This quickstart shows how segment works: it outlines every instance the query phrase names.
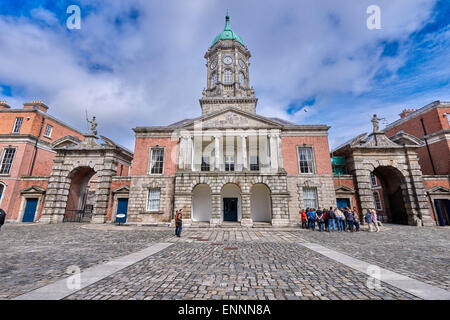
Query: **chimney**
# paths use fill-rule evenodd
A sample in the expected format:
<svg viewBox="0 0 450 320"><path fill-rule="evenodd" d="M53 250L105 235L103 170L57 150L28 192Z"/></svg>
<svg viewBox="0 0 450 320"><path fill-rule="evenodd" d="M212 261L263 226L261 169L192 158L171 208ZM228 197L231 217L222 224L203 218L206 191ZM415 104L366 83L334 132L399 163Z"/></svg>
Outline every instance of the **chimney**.
<svg viewBox="0 0 450 320"><path fill-rule="evenodd" d="M0 110L5 110L10 109L10 107L7 103L6 105L6 101L0 101Z"/></svg>
<svg viewBox="0 0 450 320"><path fill-rule="evenodd" d="M33 102L25 103L24 104L24 109L36 109L41 111L45 113L47 112L48 108L49 107L42 102L44 101L31 101Z"/></svg>
<svg viewBox="0 0 450 320"><path fill-rule="evenodd" d="M399 114L400 118L403 118L416 111L416 109L405 109Z"/></svg>

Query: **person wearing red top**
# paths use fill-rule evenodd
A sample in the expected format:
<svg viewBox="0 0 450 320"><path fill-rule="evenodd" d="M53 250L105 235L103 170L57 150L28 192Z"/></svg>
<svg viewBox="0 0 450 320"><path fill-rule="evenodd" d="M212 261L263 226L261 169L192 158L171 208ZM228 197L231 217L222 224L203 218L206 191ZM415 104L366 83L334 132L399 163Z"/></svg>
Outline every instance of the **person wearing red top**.
<svg viewBox="0 0 450 320"><path fill-rule="evenodd" d="M300 210L301 219L302 223L302 229L306 229L307 227L307 221L306 212L303 208L302 210Z"/></svg>

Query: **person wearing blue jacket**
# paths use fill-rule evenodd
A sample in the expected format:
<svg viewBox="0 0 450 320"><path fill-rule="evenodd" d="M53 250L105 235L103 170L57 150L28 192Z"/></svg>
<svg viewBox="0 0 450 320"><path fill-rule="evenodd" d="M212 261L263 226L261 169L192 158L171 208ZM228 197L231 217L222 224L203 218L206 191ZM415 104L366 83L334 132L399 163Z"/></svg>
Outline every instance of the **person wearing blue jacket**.
<svg viewBox="0 0 450 320"><path fill-rule="evenodd" d="M367 211L364 218L365 218L365 221L368 225L368 232L372 232L372 226L371 228L372 222L372 215L370 210L367 210Z"/></svg>
<svg viewBox="0 0 450 320"><path fill-rule="evenodd" d="M313 231L315 231L316 211L312 208L311 207L307 213L309 220L310 229Z"/></svg>

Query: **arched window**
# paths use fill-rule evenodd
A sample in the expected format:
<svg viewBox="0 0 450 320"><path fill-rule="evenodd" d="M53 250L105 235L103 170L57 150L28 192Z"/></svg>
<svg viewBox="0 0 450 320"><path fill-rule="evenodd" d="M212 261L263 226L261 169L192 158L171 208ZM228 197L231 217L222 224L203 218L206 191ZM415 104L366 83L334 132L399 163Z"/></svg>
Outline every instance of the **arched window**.
<svg viewBox="0 0 450 320"><path fill-rule="evenodd" d="M233 82L233 75L231 70L230 69L226 69L224 72L223 77L223 83L226 84L232 84Z"/></svg>
<svg viewBox="0 0 450 320"><path fill-rule="evenodd" d="M215 71L212 75L212 87L215 87L217 83L217 74Z"/></svg>
<svg viewBox="0 0 450 320"><path fill-rule="evenodd" d="M245 76L243 72L240 72L239 75L239 82L241 87L244 87L245 85Z"/></svg>

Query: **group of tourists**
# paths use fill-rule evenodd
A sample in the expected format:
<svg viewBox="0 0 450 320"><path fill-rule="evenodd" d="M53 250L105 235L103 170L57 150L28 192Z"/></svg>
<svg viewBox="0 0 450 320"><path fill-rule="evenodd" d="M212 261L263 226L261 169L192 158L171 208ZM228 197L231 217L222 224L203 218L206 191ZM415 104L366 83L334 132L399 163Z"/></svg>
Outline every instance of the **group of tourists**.
<svg viewBox="0 0 450 320"><path fill-rule="evenodd" d="M360 219L359 214L356 208L352 209L348 208L336 208L330 207L330 209L320 208L316 209L312 208L308 208L300 210L301 219L302 223L301 227L304 229L309 229L315 232L317 224L319 232L327 231L350 232L360 232ZM376 232L379 232L377 214L375 210L368 210L364 218L369 227L369 232L372 232L372 225L374 225Z"/></svg>

